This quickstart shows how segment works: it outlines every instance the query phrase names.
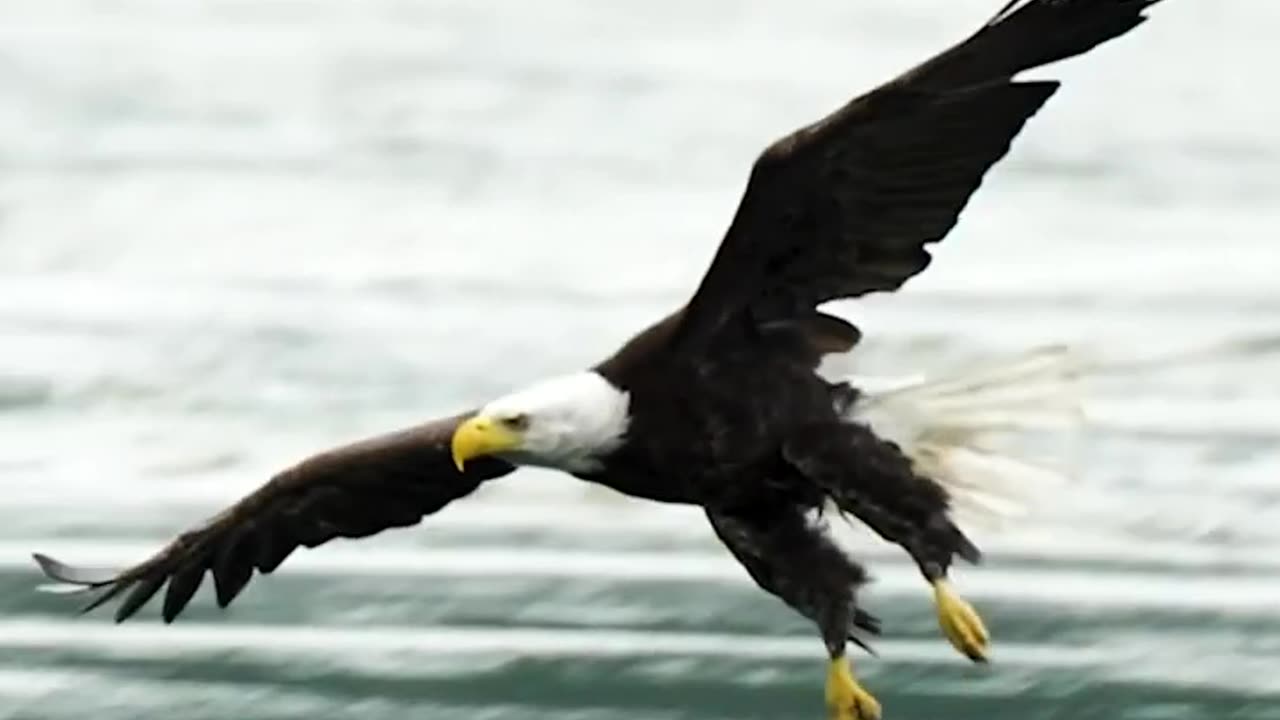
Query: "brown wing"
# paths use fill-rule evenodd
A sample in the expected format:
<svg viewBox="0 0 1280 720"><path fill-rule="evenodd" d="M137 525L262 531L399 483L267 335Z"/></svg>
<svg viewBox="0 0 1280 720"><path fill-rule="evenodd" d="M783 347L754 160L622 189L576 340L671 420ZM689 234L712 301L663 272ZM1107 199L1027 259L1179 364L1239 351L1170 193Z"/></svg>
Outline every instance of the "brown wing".
<svg viewBox="0 0 1280 720"><path fill-rule="evenodd" d="M183 610L198 589L207 571L212 573L219 607L226 607L248 583L254 572L271 573L298 547L315 547L335 538L363 538L388 529L413 525L451 502L473 492L482 482L512 472L513 466L493 459L468 464L465 474L455 470L448 448L453 430L470 412L320 453L275 476L263 486L197 528L184 533L146 561L120 572L103 572L74 568L38 553L35 558L48 577L83 590L103 592L83 611L88 612L113 598L124 595L115 620L125 621L144 605L168 582L163 604L163 619L170 623Z"/></svg>
<svg viewBox="0 0 1280 720"><path fill-rule="evenodd" d="M944 238L991 166L1003 157L1027 120L1058 90L1057 82L1014 82L1011 77L1022 71L1079 54L1141 25L1145 9L1159 0L1032 0L1011 3L970 38L871 92L858 97L833 114L776 142L758 157L733 222L672 339L679 344L706 338L737 316L755 324L806 314L823 301L893 290L928 266L931 257L925 246Z"/></svg>

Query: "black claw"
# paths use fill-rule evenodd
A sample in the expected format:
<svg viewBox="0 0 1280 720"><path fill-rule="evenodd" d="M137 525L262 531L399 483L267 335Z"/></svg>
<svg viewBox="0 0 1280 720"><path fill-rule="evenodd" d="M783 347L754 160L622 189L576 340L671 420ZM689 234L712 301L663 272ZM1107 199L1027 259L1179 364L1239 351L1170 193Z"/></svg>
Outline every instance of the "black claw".
<svg viewBox="0 0 1280 720"><path fill-rule="evenodd" d="M878 637L881 633L882 624L879 618L860 608L855 608L850 630L847 636L849 640L872 656L878 656L876 650L860 634L865 633Z"/></svg>
<svg viewBox="0 0 1280 720"><path fill-rule="evenodd" d="M868 640L855 633L850 633L847 639L873 657L878 657L878 652L871 645Z"/></svg>
<svg viewBox="0 0 1280 720"><path fill-rule="evenodd" d="M881 635L882 623L878 617L864 610L859 608L855 610L853 622L854 627L865 631L873 635Z"/></svg>

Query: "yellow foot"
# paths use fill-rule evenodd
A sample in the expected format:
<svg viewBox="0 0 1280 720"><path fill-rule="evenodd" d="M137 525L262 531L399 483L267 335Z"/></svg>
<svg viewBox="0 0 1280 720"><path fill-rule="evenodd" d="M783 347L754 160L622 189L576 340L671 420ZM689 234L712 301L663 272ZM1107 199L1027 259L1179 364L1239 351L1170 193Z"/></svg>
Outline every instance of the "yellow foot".
<svg viewBox="0 0 1280 720"><path fill-rule="evenodd" d="M846 658L842 656L831 660L826 685L826 699L830 720L879 720L881 716L881 707L874 697L859 685Z"/></svg>
<svg viewBox="0 0 1280 720"><path fill-rule="evenodd" d="M974 662L986 662L989 642L989 636L981 618L971 605L954 592L946 580L936 580L933 585L940 626L947 638L956 649Z"/></svg>

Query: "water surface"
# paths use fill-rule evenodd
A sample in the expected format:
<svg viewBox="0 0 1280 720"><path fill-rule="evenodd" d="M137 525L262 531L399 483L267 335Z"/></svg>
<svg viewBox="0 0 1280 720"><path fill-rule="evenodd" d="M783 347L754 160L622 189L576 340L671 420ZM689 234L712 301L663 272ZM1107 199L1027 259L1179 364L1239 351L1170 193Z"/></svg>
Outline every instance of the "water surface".
<svg viewBox="0 0 1280 720"><path fill-rule="evenodd" d="M765 144L970 31L997 3L708 0L699 3L451 2L5 0L0 6L0 653L0 717L26 720L283 719L323 717L552 720L820 718L824 655L812 628L748 582L694 510L637 503L545 473L521 471L416 528L294 555L279 575L255 582L225 614L203 590L182 622L166 628L150 610L128 625L76 615L66 599L35 594L31 549L92 565L125 565L314 450L458 410L526 380L590 363L687 296L711 256L739 198L751 161ZM1152 22L1124 40L1052 71L1068 82L992 174L929 270L896 296L837 306L867 331L858 369L903 374L1064 340L1111 360L1226 347L1230 355L1100 376L1089 383L1090 432L1079 479L1002 533L975 532L989 562L957 571L957 584L982 609L996 637L992 666L970 667L938 636L927 591L901 552L855 530L846 539L877 577L866 598L888 631L859 669L892 718L1280 719L1280 388L1273 339L1280 330L1280 288L1275 281L1280 107L1257 74L1278 60L1271 37L1280 5L1180 1L1160 5Z"/></svg>

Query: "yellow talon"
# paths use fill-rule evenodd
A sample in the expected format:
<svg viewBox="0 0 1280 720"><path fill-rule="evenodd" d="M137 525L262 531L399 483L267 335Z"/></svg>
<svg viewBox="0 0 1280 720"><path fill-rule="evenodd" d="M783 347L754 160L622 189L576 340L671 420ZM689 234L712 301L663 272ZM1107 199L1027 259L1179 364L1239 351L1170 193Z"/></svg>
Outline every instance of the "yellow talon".
<svg viewBox="0 0 1280 720"><path fill-rule="evenodd" d="M939 579L933 583L935 598L940 626L947 638L956 649L974 662L985 662L989 643L989 635L981 618L971 605L954 592L947 581Z"/></svg>
<svg viewBox="0 0 1280 720"><path fill-rule="evenodd" d="M831 720L878 720L881 716L881 707L877 700L858 683L853 674L850 664L843 655L832 659L829 668L826 686L826 700Z"/></svg>

